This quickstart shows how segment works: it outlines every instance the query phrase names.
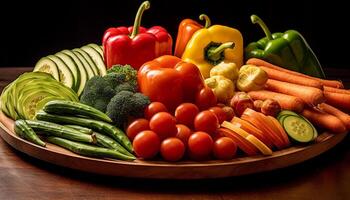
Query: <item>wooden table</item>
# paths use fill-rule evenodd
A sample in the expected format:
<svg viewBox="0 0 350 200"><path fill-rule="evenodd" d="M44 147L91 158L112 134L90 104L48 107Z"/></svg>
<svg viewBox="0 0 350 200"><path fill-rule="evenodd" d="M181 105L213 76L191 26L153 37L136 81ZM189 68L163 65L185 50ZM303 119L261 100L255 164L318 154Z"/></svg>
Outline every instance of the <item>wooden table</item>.
<svg viewBox="0 0 350 200"><path fill-rule="evenodd" d="M33 158L15 150L0 138L0 199L56 199L121 199L125 200L134 199L170 199L195 200L218 199L222 200L231 199L276 199L280 200L287 199L350 199L350 137L349 135L339 144L327 152L315 158L300 164L283 169L265 173L232 178L185 181L159 180L135 179L103 176L85 173L56 166ZM30 71L32 68L0 68L0 90L24 71ZM350 89L350 70L328 69L326 71L330 78L335 78L343 80L345 85Z"/></svg>

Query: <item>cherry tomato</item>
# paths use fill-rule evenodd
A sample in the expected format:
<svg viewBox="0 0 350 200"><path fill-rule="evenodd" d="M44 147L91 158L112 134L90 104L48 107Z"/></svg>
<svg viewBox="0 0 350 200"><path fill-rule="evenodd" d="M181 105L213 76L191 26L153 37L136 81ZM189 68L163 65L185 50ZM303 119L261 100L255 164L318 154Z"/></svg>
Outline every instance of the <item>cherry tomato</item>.
<svg viewBox="0 0 350 200"><path fill-rule="evenodd" d="M181 124L177 124L176 126L177 128L177 132L176 137L180 139L183 143L187 145L188 141L189 138L192 133L190 129L186 126Z"/></svg>
<svg viewBox="0 0 350 200"><path fill-rule="evenodd" d="M173 137L175 136L177 132L176 123L176 118L170 114L166 112L160 112L156 114L150 119L150 124L149 122L150 128L151 130L157 133L161 140L162 140L169 137Z"/></svg>
<svg viewBox="0 0 350 200"><path fill-rule="evenodd" d="M219 121L219 123L220 125L223 121L227 120L227 116L225 112L222 108L218 107L212 107L208 110L214 113L218 119Z"/></svg>
<svg viewBox="0 0 350 200"><path fill-rule="evenodd" d="M146 130L150 130L149 123L149 121L145 119L141 118L143 119L137 119L130 123L126 130L127 135L130 140L133 140L137 134L141 132L142 131Z"/></svg>
<svg viewBox="0 0 350 200"><path fill-rule="evenodd" d="M160 151L162 156L164 160L169 161L176 161L180 160L183 156L185 151L185 146L183 142L180 139L176 138L168 138L164 140L163 140L161 144Z"/></svg>
<svg viewBox="0 0 350 200"><path fill-rule="evenodd" d="M214 113L210 111L206 110L199 113L195 118L194 122L194 126L196 131L202 131L210 134L214 134L219 127L219 123L218 119Z"/></svg>
<svg viewBox="0 0 350 200"><path fill-rule="evenodd" d="M237 146L231 138L227 137L221 137L214 142L213 149L214 156L218 159L223 160L227 160L231 159L236 155L237 147Z"/></svg>
<svg viewBox="0 0 350 200"><path fill-rule="evenodd" d="M151 131L147 130L149 131L143 131L136 135L136 136L133 141L133 147L135 152L137 156L142 158L144 159L148 159L152 158L159 152L160 148L160 140L158 136L155 132Z"/></svg>
<svg viewBox="0 0 350 200"><path fill-rule="evenodd" d="M188 141L188 145L189 151L191 157L196 160L200 160L208 158L211 154L213 147L213 141L210 135L204 132L203 132L199 131L201 132L196 132L191 135Z"/></svg>
<svg viewBox="0 0 350 200"><path fill-rule="evenodd" d="M149 120L150 118L151 120L152 116L156 114L156 113L163 112L168 112L168 111L166 107L163 103L159 102L153 102L149 104L146 108L144 112L145 118Z"/></svg>
<svg viewBox="0 0 350 200"><path fill-rule="evenodd" d="M199 112L199 111L198 107L194 104L190 103L183 103L176 108L175 112L175 116L177 120L177 123L182 124L183 124L189 127L193 127L193 125L194 119Z"/></svg>
<svg viewBox="0 0 350 200"><path fill-rule="evenodd" d="M199 108L201 110L205 110L216 105L217 101L217 99L213 91L208 87L204 87L204 88L200 90L201 91L197 93L195 100L196 104Z"/></svg>

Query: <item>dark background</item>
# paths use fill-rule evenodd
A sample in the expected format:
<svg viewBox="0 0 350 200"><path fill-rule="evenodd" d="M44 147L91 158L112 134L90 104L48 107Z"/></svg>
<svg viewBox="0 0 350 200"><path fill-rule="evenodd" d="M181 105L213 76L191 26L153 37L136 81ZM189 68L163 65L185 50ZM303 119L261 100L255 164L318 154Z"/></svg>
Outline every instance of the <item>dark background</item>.
<svg viewBox="0 0 350 200"><path fill-rule="evenodd" d="M239 29L243 35L245 45L264 36L262 31L257 25L253 25L250 21L250 14L258 14L266 23L272 32L295 29L302 33L320 60L324 67L340 67L344 68L348 67L347 55L349 27L348 7L344 1L307 1L295 0L277 1L267 0L255 1L251 0L247 1L197 0L192 1L177 0L179 1L151 0L151 9L145 12L142 22L142 26L149 27L155 25L160 25L166 27L173 37L175 43L178 25L182 19L187 18L198 19L199 14L204 13L209 15L213 24L222 24ZM107 1L103 0L87 1L71 1L63 0L57 1L23 2L11 0L13 1L0 3L0 31L1 40L0 61L0 67L21 66L33 66L39 58L64 49L72 49L90 43L100 43L104 32L109 26L132 25L135 14L142 1L133 0L123 1Z"/></svg>

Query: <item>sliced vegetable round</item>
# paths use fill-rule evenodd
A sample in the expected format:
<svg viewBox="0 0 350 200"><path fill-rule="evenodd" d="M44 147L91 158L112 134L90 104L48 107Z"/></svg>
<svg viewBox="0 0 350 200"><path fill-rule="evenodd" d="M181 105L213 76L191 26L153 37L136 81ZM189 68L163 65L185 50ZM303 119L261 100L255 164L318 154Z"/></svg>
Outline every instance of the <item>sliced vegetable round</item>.
<svg viewBox="0 0 350 200"><path fill-rule="evenodd" d="M289 137L298 142L305 143L312 141L314 138L314 131L312 126L306 121L303 118L291 115L284 118L282 124L285 130Z"/></svg>
<svg viewBox="0 0 350 200"><path fill-rule="evenodd" d="M63 61L58 57L54 55L48 55L50 56L46 56L54 62L56 63L58 70L60 79L60 83L61 82L68 87L73 89L74 91L77 83L74 77L73 73Z"/></svg>
<svg viewBox="0 0 350 200"><path fill-rule="evenodd" d="M58 81L60 81L58 68L55 62L53 61L47 57L44 57L40 59L36 64L33 71L35 72L37 71L44 72L50 74Z"/></svg>

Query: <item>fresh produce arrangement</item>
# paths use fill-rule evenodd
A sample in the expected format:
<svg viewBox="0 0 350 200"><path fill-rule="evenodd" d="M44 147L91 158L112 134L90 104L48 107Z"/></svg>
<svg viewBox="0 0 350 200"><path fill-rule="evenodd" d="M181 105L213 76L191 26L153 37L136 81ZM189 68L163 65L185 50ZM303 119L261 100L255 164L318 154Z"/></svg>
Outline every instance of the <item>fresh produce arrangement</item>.
<svg viewBox="0 0 350 200"><path fill-rule="evenodd" d="M350 129L350 90L344 89L342 82L335 80L327 80L319 61L304 37L297 30L289 30L283 33L271 33L263 21L256 15L251 15L251 21L262 28L266 37L244 46L242 33L236 29L222 25L212 25L208 16L203 14L198 17L205 22L205 26L192 19L185 19L180 22L173 55L173 39L164 27L155 26L148 29L140 26L143 13L151 6L146 0L141 5L136 15L134 25L130 27L121 26L107 29L102 37L102 45L92 43L72 50L63 50L57 53L43 57L36 63L33 72L23 74L5 88L1 95L1 111L15 121L15 133L20 137L44 148L50 143L84 156L124 160L162 160L170 162L185 160L201 161L214 159L221 160L230 160L237 157L252 156L271 156L274 152L296 145L308 145L314 143L320 134L325 131L336 134L346 134Z"/></svg>

